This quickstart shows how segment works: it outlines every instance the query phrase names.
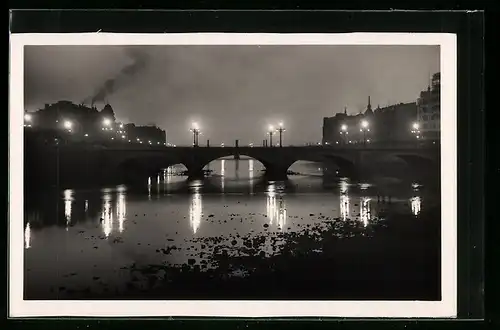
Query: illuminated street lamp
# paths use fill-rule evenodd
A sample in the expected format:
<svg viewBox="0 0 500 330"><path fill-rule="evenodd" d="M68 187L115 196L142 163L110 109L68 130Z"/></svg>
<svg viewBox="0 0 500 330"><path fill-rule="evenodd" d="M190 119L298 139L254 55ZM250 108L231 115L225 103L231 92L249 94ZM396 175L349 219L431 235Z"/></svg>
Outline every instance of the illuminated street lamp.
<svg viewBox="0 0 500 330"><path fill-rule="evenodd" d="M344 137L341 141L345 143L346 139L347 141L348 130L348 126L346 124L342 124L344 125L341 125L340 135L343 135Z"/></svg>
<svg viewBox="0 0 500 330"><path fill-rule="evenodd" d="M24 116L24 122L25 122L24 126L29 127L33 126L31 125L32 121L32 115L28 113L27 112Z"/></svg>
<svg viewBox="0 0 500 330"><path fill-rule="evenodd" d="M361 127L360 131L364 132L363 133L363 143L366 144L366 132L369 132L369 125L368 121L364 120L361 123Z"/></svg>
<svg viewBox="0 0 500 330"><path fill-rule="evenodd" d="M193 147L198 147L198 137L200 133L200 130L198 124L195 122L192 123L192 129L191 127L190 131L193 132Z"/></svg>
<svg viewBox="0 0 500 330"><path fill-rule="evenodd" d="M71 131L71 129L73 125L73 123L71 121L67 120L65 121L64 121L63 125L65 129L68 129L66 130Z"/></svg>
<svg viewBox="0 0 500 330"><path fill-rule="evenodd" d="M415 134L417 140L418 139L420 138L420 129L419 129L420 127L418 122L416 122L412 124L412 128L411 133Z"/></svg>
<svg viewBox="0 0 500 330"><path fill-rule="evenodd" d="M271 124L269 127L268 135L269 133L270 147L272 147L273 146L272 141L272 136L274 132L274 128Z"/></svg>
<svg viewBox="0 0 500 330"><path fill-rule="evenodd" d="M111 120L107 118L103 119L103 125L107 127L109 127L111 124Z"/></svg>
<svg viewBox="0 0 500 330"><path fill-rule="evenodd" d="M282 135L284 131L286 131L283 126L283 124L281 121L279 124L279 128L277 130L279 133L279 147L282 147Z"/></svg>

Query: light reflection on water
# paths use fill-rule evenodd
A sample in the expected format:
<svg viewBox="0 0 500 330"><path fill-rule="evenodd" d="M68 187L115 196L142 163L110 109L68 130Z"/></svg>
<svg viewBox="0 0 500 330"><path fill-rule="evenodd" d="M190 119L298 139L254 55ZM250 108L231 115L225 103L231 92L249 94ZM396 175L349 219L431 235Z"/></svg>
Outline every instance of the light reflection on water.
<svg viewBox="0 0 500 330"><path fill-rule="evenodd" d="M176 223L169 222L171 217L182 217L183 209L185 218L189 219L189 233L200 237L208 233L217 234L216 224L203 220L204 214L215 213L223 219L230 213L239 213L243 210L257 214L260 207L266 216L259 225L243 221L238 226L247 230L249 226L261 226L266 223L273 228L282 230L290 228L295 231L293 220L298 215L306 216L310 213L323 213L346 220L354 218L359 209L359 219L366 227L377 215L379 207L376 195L372 190L374 186L367 184L352 183L347 179L340 179L333 191L321 191L305 192L303 200L300 193L291 192L284 182L268 182L260 189L258 185L261 180L256 177L254 160L241 160L241 164L247 162L248 166L239 166L238 171L242 173L240 180L248 190L246 195L238 195L239 204L228 201L228 206L221 214L220 202L216 202L211 192L205 190L208 181L204 180L191 181L187 185L189 193L186 195L182 187L186 185L186 178L181 176L174 168L167 168L156 179L148 178L148 197L122 186L84 193L71 189L63 190L64 228L76 226L79 231L86 221L94 221L99 224L101 233L107 238L115 233L122 235L126 232L138 230L136 225L127 222L127 212L146 214L171 210L173 215L165 216L165 222L169 224L170 231L182 231L182 221ZM26 249L33 249L33 235L39 237L36 233L52 224L43 222L57 221L57 217L47 215L44 210L55 205L46 203L26 213L24 239ZM418 216L422 208L421 186L414 185L407 188L410 195L403 200L409 213ZM219 195L222 187L228 188L234 182L232 172L237 167L227 167L232 160L220 160L220 169L223 176L219 183ZM314 181L307 179L297 181L302 187ZM151 200L152 191L156 192L157 198ZM248 202L248 210L242 206ZM153 225L150 230L154 229L160 223ZM224 184L224 178L229 180Z"/></svg>
<svg viewBox="0 0 500 330"><path fill-rule="evenodd" d="M371 219L371 215L370 204L371 199L366 197L362 197L361 199L360 206L360 216L361 220L365 227L366 227Z"/></svg>
<svg viewBox="0 0 500 330"><path fill-rule="evenodd" d="M72 208L73 198L73 190L69 189L67 189L63 191L64 197L64 211L66 222L66 228L70 225L71 221Z"/></svg>
<svg viewBox="0 0 500 330"><path fill-rule="evenodd" d="M151 200L151 177L148 177L148 185L147 183L148 191L148 199Z"/></svg>
<svg viewBox="0 0 500 330"><path fill-rule="evenodd" d="M100 220L103 232L106 237L106 239L110 235L113 228L113 214L111 206L111 202L112 198L110 189L103 189L102 192L103 193L102 200L102 209L101 216Z"/></svg>
<svg viewBox="0 0 500 330"><path fill-rule="evenodd" d="M413 196L410 201L411 205L412 213L415 215L419 215L421 210L421 198L418 196Z"/></svg>
<svg viewBox="0 0 500 330"><path fill-rule="evenodd" d="M202 181L200 180L196 180L191 183L190 187L192 192L190 205L189 212L190 225L193 232L195 235L198 230L200 226L203 213L202 199L201 195Z"/></svg>
<svg viewBox="0 0 500 330"><path fill-rule="evenodd" d="M120 186L117 190L117 195L116 212L119 224L119 232L122 233L124 229L124 224L126 217L126 188L122 186Z"/></svg>
<svg viewBox="0 0 500 330"><path fill-rule="evenodd" d="M25 229L24 236L25 248L28 249L31 247L31 227L29 222L28 222Z"/></svg>
<svg viewBox="0 0 500 330"><path fill-rule="evenodd" d="M344 179L341 180L339 184L340 188L340 214L344 221L348 219L350 215L349 208L349 202L350 204L348 193L348 180L344 178Z"/></svg>
<svg viewBox="0 0 500 330"><path fill-rule="evenodd" d="M196 192L192 194L191 199L191 203L189 211L190 219L190 224L194 234L196 234L197 231L200 226L203 213L203 210L201 194L197 192Z"/></svg>
<svg viewBox="0 0 500 330"><path fill-rule="evenodd" d="M225 177L224 179L225 173L225 161L223 158L220 162L221 164L221 168L220 172L221 178L221 191L224 192L225 184Z"/></svg>
<svg viewBox="0 0 500 330"><path fill-rule="evenodd" d="M254 176L254 160L252 159L251 158L248 162L249 181L249 193L252 194L253 194Z"/></svg>
<svg viewBox="0 0 500 330"><path fill-rule="evenodd" d="M411 209L414 216L415 215L416 216L420 214L421 208L421 197L417 195L419 195L420 185L417 183L412 183L412 187L414 195L410 200Z"/></svg>

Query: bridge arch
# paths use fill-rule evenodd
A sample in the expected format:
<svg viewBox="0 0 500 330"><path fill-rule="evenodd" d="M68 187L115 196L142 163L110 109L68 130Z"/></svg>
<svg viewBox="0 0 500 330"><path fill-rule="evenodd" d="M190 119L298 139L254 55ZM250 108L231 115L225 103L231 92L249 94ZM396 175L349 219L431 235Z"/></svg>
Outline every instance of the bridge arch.
<svg viewBox="0 0 500 330"><path fill-rule="evenodd" d="M424 166L430 165L435 167L436 163L439 163L439 160L424 155L399 153L394 155L396 157L402 160L406 163L411 166L414 165L412 166L426 165Z"/></svg>
<svg viewBox="0 0 500 330"><path fill-rule="evenodd" d="M273 167L273 163L264 157L260 157L248 152L243 153L237 152L229 148L226 152L219 151L218 153L210 155L206 155L205 157L199 157L196 159L192 159L184 163L187 168L190 175L197 176L203 173L203 170L207 168L211 163L218 160L222 160L228 157L232 157L236 156L249 158L261 164L263 168L267 171L268 169Z"/></svg>
<svg viewBox="0 0 500 330"><path fill-rule="evenodd" d="M181 164L187 168L187 166L177 159L161 156L132 156L120 161L114 169L113 175L126 182L135 182L158 174L163 169L174 165Z"/></svg>
<svg viewBox="0 0 500 330"><path fill-rule="evenodd" d="M420 180L425 180L434 177L438 177L440 174L440 161L439 157L436 159L432 157L423 155L415 154L409 154L399 153L394 155L399 159L403 160L410 169L410 173L414 173L415 179Z"/></svg>
<svg viewBox="0 0 500 330"><path fill-rule="evenodd" d="M235 168L235 174L238 176L244 169L240 168L240 161L248 161L248 169L249 173L252 172L252 177L256 177L261 170L265 170L266 166L263 161L257 158L249 156L245 154L239 154L238 156L242 158L237 158L236 155L224 156L214 159L208 162L203 168L205 170L210 170L217 174L222 175L228 170L226 161L237 160L237 162L234 162ZM222 164L217 164L217 168L214 163L220 161Z"/></svg>
<svg viewBox="0 0 500 330"><path fill-rule="evenodd" d="M245 154L238 154L235 153L227 155L218 157L205 162L204 168L208 166L212 163L216 161L224 160L251 160L256 161L260 164L265 168L268 162L264 159ZM241 157L241 159L240 158L236 157Z"/></svg>
<svg viewBox="0 0 500 330"><path fill-rule="evenodd" d="M323 161L325 161L327 165L332 163L337 166L336 172L337 170L341 176L351 176L355 174L357 167L356 168L356 163L352 160L346 157L340 155L332 154L326 154L324 155L323 156Z"/></svg>

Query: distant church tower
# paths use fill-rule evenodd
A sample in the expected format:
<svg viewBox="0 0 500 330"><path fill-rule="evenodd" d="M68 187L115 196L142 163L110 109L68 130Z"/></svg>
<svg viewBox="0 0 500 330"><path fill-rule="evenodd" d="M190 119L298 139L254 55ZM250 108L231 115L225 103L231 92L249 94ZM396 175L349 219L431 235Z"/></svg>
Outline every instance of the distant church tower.
<svg viewBox="0 0 500 330"><path fill-rule="evenodd" d="M365 115L369 115L373 114L373 111L371 105L371 98L372 97L368 96L368 103L367 108L365 112Z"/></svg>

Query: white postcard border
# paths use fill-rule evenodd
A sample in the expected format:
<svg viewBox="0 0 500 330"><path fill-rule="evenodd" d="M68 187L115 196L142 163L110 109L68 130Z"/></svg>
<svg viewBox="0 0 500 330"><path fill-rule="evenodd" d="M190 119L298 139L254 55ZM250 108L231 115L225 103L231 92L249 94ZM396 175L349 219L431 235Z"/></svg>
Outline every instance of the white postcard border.
<svg viewBox="0 0 500 330"><path fill-rule="evenodd" d="M188 316L209 317L367 317L415 318L456 317L457 309L457 93L457 72L456 35L440 33L359 33L337 34L250 34L214 33L158 34L67 33L63 34L10 34L9 111L9 270L9 317L71 316L80 317L133 317ZM440 45L441 93L441 181L442 263L441 267L442 301L197 301L193 300L147 301L81 301L23 300L23 257L24 253L23 230L23 157L24 45Z"/></svg>

